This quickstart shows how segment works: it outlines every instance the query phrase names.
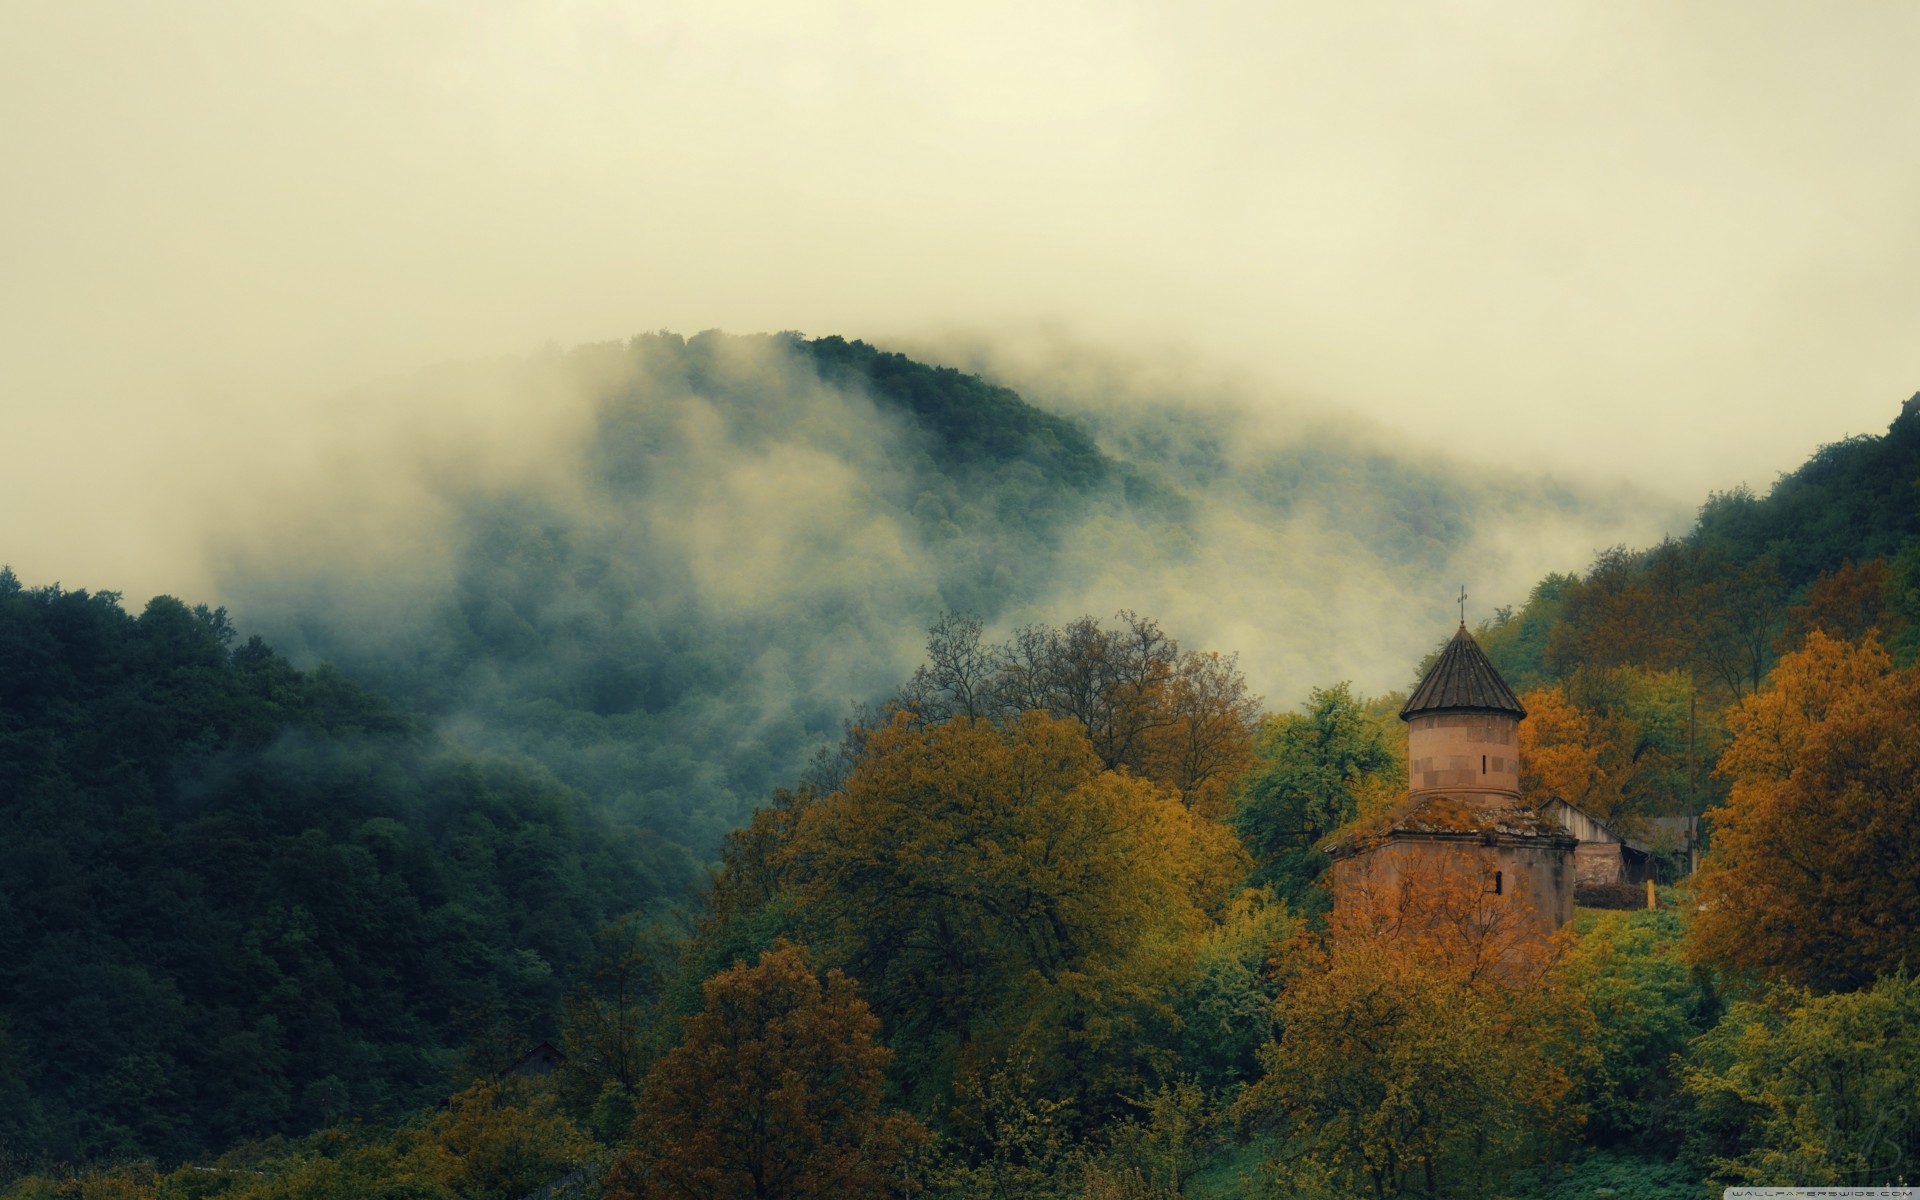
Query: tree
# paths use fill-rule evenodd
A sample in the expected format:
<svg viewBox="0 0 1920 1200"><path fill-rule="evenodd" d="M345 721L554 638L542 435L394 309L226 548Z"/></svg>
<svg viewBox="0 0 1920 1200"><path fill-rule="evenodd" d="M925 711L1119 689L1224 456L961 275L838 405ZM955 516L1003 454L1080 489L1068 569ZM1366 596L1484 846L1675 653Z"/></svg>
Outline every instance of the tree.
<svg viewBox="0 0 1920 1200"><path fill-rule="evenodd" d="M1290 942L1299 924L1284 904L1275 901L1270 889L1248 890L1235 900L1215 927L1207 931L1196 949L1193 972L1172 1000L1180 1019L1179 1067L1211 1092L1226 1091L1257 1074L1259 1049L1274 1036L1273 1007L1277 986L1269 964L1277 948Z"/></svg>
<svg viewBox="0 0 1920 1200"><path fill-rule="evenodd" d="M892 1054L875 1040L879 1024L849 978L835 969L816 976L803 949L783 941L750 966L742 962L704 982L705 1008L685 1021L683 1039L648 1072L632 1131L634 1146L611 1168L605 1194L609 1200L790 1200L831 1196L855 1199L905 1193L901 1171L909 1149L925 1137L910 1118L882 1112L883 1074Z"/></svg>
<svg viewBox="0 0 1920 1200"><path fill-rule="evenodd" d="M1550 1122L1571 1084L1551 1031L1571 1040L1578 1032L1547 974L1553 949L1529 937L1519 913L1490 899L1476 871L1437 866L1377 887L1343 888L1326 938L1297 934L1274 1014L1281 1036L1262 1053L1266 1073L1242 1095L1241 1114L1274 1130L1281 1150L1270 1167L1284 1187L1331 1182L1342 1195L1436 1195L1449 1176L1479 1176L1487 1165L1520 1149L1531 1131Z"/></svg>
<svg viewBox="0 0 1920 1200"><path fill-rule="evenodd" d="M1670 1153L1680 1132L1673 1114L1679 1081L1675 1064L1693 1039L1710 1028L1720 1009L1707 973L1691 966L1681 950L1685 922L1680 909L1605 913L1578 939L1560 966L1560 979L1587 1018L1585 1041L1593 1056L1578 1075L1573 1099L1586 1111L1585 1138L1602 1146L1632 1139L1650 1141Z"/></svg>
<svg viewBox="0 0 1920 1200"><path fill-rule="evenodd" d="M783 861L808 937L864 981L897 1049L910 1056L910 1102L926 1112L947 1108L957 1088L1014 1063L1036 1078L1041 1098L1074 1098L1080 1119L1096 1119L1146 1072L1172 1066L1175 1015L1167 999L1190 966L1197 937L1243 879L1247 861L1229 829L1192 811L1170 792L1146 780L1104 769L1078 723L1031 711L1003 725L960 718L940 726L919 726L904 714L867 737L864 757L841 790L806 807Z"/></svg>
<svg viewBox="0 0 1920 1200"><path fill-rule="evenodd" d="M1584 578L1563 590L1559 618L1546 639L1545 658L1553 673L1564 678L1580 668L1605 669L1632 663L1666 668L1683 660L1693 637L1695 616L1690 600L1692 588L1686 548L1670 540L1649 554L1654 569L1647 569L1640 556L1620 545L1601 552Z"/></svg>
<svg viewBox="0 0 1920 1200"><path fill-rule="evenodd" d="M593 1107L626 1115L613 1122L621 1128L631 1119L633 1101L652 1051L648 1034L673 948L657 927L650 927L634 914L604 925L594 936L594 951L583 967L583 978L568 1006L564 1043L568 1052L563 1077L574 1110ZM605 1136L618 1130L606 1130L597 1118L594 1127Z"/></svg>
<svg viewBox="0 0 1920 1200"><path fill-rule="evenodd" d="M1162 689L1161 702L1174 719L1147 734L1139 767L1142 774L1173 787L1189 807L1214 818L1226 815L1231 787L1254 762L1253 732L1260 720L1260 700L1248 694L1234 655L1189 651L1180 656L1173 675Z"/></svg>
<svg viewBox="0 0 1920 1200"><path fill-rule="evenodd" d="M1522 794L1536 804L1557 797L1625 832L1632 832L1637 816L1666 814L1683 786L1689 685L1686 675L1628 666L1580 673L1571 681L1530 691L1520 698L1529 715L1519 726Z"/></svg>
<svg viewBox="0 0 1920 1200"><path fill-rule="evenodd" d="M1833 572L1822 574L1809 588L1804 602L1787 609L1785 626L1776 647L1784 653L1800 647L1809 631L1817 628L1831 637L1843 640L1857 640L1872 632L1888 642L1898 637L1906 623L1902 614L1888 602L1896 587L1893 572L1886 558L1873 558L1856 565L1849 559Z"/></svg>
<svg viewBox="0 0 1920 1200"><path fill-rule="evenodd" d="M538 1093L509 1091L490 1081L477 1082L449 1100L447 1108L427 1121L413 1136L400 1164L404 1178L408 1168L437 1181L459 1200L500 1200L528 1195L582 1167L593 1144L565 1118L553 1111L550 1099Z"/></svg>
<svg viewBox="0 0 1920 1200"><path fill-rule="evenodd" d="M1784 588L1776 562L1766 557L1739 564L1692 541L1668 540L1641 554L1617 546L1601 553L1583 580L1564 591L1558 619L1547 639L1546 659L1555 674L1564 679L1578 672L1632 666L1658 671L1685 670L1723 686L1733 701L1758 688L1772 662Z"/></svg>
<svg viewBox="0 0 1920 1200"><path fill-rule="evenodd" d="M1601 765L1611 747L1596 728L1596 715L1570 701L1563 686L1553 685L1525 693L1519 700L1529 716L1519 724L1519 751L1522 794L1536 804L1557 797L1605 821L1619 804L1620 780Z"/></svg>
<svg viewBox="0 0 1920 1200"><path fill-rule="evenodd" d="M1913 1164L1920 1159L1920 1069L1920 984L1903 971L1859 992L1822 996L1788 990L1734 1004L1724 1020L1695 1043L1685 1067L1685 1086L1696 1107L1694 1121L1708 1140L1713 1172L1725 1181L1756 1185L1818 1185L1883 1186L1912 1181Z"/></svg>
<svg viewBox="0 0 1920 1200"><path fill-rule="evenodd" d="M1873 638L1859 644L1839 642L1815 630L1801 650L1781 660L1769 689L1747 699L1730 718L1736 738L1719 765L1733 782L1727 804L1710 812L1714 845L1698 876L1701 909L1693 930L1696 954L1723 967L1823 989L1854 989L1899 966L1920 942L1920 780L1920 669L1889 673L1887 657Z"/></svg>
<svg viewBox="0 0 1920 1200"><path fill-rule="evenodd" d="M1224 902L1242 866L1231 832L1192 813L1169 794L1144 780L1104 771L1078 724L1030 711L1004 727L961 719L936 727L918 727L903 717L869 735L865 757L841 791L803 809L786 860L803 907L870 986L883 1014L960 1029L1025 975L1056 982L1064 973L1125 955L1148 931L1169 926L1197 928L1208 909Z"/></svg>
<svg viewBox="0 0 1920 1200"><path fill-rule="evenodd" d="M1313 848L1319 841L1360 814L1363 807L1374 808L1403 793L1405 776L1401 756L1390 746L1379 724L1344 684L1313 690L1302 711L1274 716L1266 721L1256 748L1256 763L1239 786L1233 821L1256 861L1259 882L1270 882L1289 900L1299 901L1324 869L1327 859Z"/></svg>
<svg viewBox="0 0 1920 1200"><path fill-rule="evenodd" d="M1188 805L1220 816L1231 784L1251 761L1252 738L1259 719L1259 699L1248 694L1234 655L1185 651L1151 619L1121 611L1117 628L1106 628L1089 615L1060 628L1038 625L1021 628L1004 645L987 646L979 620L949 612L928 631L927 660L887 707L933 725L960 718L1009 721L1026 712L1042 712L1079 723L1104 769L1126 769L1174 789ZM835 790L860 756L865 736L885 720L864 714L849 727L838 756L828 756L816 777L823 791Z"/></svg>
<svg viewBox="0 0 1920 1200"><path fill-rule="evenodd" d="M1178 664L1179 647L1150 619L1122 611L1120 629L1104 629L1091 617L1082 617L1058 631L1044 626L1021 629L1004 651L1003 694L1014 711L1044 711L1076 721L1083 727L1097 757L1108 770L1124 765L1138 769L1148 736L1174 722L1162 695Z"/></svg>
<svg viewBox="0 0 1920 1200"><path fill-rule="evenodd" d="M1723 563L1703 563L1695 601L1700 616L1691 653L1703 676L1722 683L1733 700L1759 690L1774 660L1774 644L1780 628L1784 589L1776 562L1764 557L1738 571Z"/></svg>
<svg viewBox="0 0 1920 1200"><path fill-rule="evenodd" d="M924 720L937 723L957 717L982 718L994 715L1001 705L998 654L994 648L982 643L983 626L976 616L948 612L928 630L927 662L918 668L895 702L897 707L915 712Z"/></svg>

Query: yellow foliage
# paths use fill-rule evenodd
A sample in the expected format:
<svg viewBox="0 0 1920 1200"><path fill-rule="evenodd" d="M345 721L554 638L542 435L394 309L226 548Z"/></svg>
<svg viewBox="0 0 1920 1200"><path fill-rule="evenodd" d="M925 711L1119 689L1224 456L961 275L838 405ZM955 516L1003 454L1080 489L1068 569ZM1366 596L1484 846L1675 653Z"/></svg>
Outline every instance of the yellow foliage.
<svg viewBox="0 0 1920 1200"><path fill-rule="evenodd" d="M1815 629L1801 650L1780 660L1768 689L1748 698L1730 718L1736 739L1718 768L1733 781L1727 803L1711 811L1712 845L1696 880L1702 906L1692 928L1694 953L1723 966L1829 990L1859 987L1911 958L1920 935L1920 858L1914 834L1920 823L1920 670L1889 673L1886 653L1870 638L1857 644L1838 641Z"/></svg>
<svg viewBox="0 0 1920 1200"><path fill-rule="evenodd" d="M582 1166L594 1148L591 1141L553 1108L550 1100L540 1093L509 1094L490 1081L480 1081L450 1099L446 1108L415 1133L399 1164L402 1175L413 1174L433 1179L462 1200L480 1200L528 1194Z"/></svg>
<svg viewBox="0 0 1920 1200"><path fill-rule="evenodd" d="M1105 769L1079 722L1030 711L1002 725L963 717L928 726L903 718L868 733L862 755L840 791L798 809L796 831L778 861L815 941L859 978L885 1020L913 1032L919 1102L936 1105L1009 1058L1031 1063L1043 1095L1097 1094L1110 1104L1144 1072L1170 1067L1176 1018L1169 1000L1190 973L1202 936L1230 901L1249 864L1231 830L1185 804L1176 792L1125 772Z"/></svg>
<svg viewBox="0 0 1920 1200"><path fill-rule="evenodd" d="M1806 743L1834 708L1851 700L1887 675L1892 666L1887 652L1871 636L1857 643L1838 640L1817 629L1808 634L1801 649L1780 659L1770 674L1767 689L1746 698L1727 718L1736 740L1721 757L1717 771L1736 781L1734 788L1764 780L1777 781L1790 776Z"/></svg>
<svg viewBox="0 0 1920 1200"><path fill-rule="evenodd" d="M1571 1079L1538 1031L1567 1023L1569 1006L1549 970L1562 943L1540 944L1511 907L1488 902L1477 873L1440 868L1403 874L1390 887L1343 889L1324 943L1303 932L1286 960L1287 979L1275 1008L1281 1038L1262 1055L1267 1073L1242 1096L1241 1119L1271 1126L1290 1150L1270 1165L1280 1183L1386 1195L1432 1188L1449 1163L1493 1161L1521 1147L1531 1131L1559 1119Z"/></svg>
<svg viewBox="0 0 1920 1200"><path fill-rule="evenodd" d="M651 1068L633 1126L634 1148L614 1164L605 1187L608 1200L669 1200L696 1195L706 1200L788 1200L835 1195L849 1200L895 1194L908 1153L926 1137L915 1121L882 1111L883 1071L891 1053L874 1039L879 1024L843 973L829 970L823 984L799 947L780 941L753 966L742 963L704 982L705 1007L686 1021L684 1040Z"/></svg>
<svg viewBox="0 0 1920 1200"><path fill-rule="evenodd" d="M785 859L804 907L846 950L849 962L887 1010L930 1009L951 1020L1000 1001L1027 976L1054 983L1065 973L1111 964L1140 947L1196 933L1228 899L1247 864L1229 829L1188 809L1174 794L1125 773L1103 771L1079 724L1030 711L1004 727L963 718L926 728L901 719L869 734L865 755L840 791L804 809Z"/></svg>
<svg viewBox="0 0 1920 1200"><path fill-rule="evenodd" d="M1538 803L1550 798L1560 799L1604 820L1618 804L1620 787L1600 765L1607 744L1596 736L1594 715L1572 703L1558 684L1528 692L1520 698L1529 715L1519 726L1519 755L1522 766L1522 793Z"/></svg>

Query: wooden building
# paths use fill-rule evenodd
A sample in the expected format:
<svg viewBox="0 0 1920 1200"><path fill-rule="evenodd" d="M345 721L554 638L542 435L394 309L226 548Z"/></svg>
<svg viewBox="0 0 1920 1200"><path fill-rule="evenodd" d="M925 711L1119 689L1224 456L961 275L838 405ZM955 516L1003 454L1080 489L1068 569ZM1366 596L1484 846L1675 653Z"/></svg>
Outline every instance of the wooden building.
<svg viewBox="0 0 1920 1200"><path fill-rule="evenodd" d="M1540 812L1580 839L1576 854L1576 887L1615 884L1641 884L1652 878L1656 883L1669 883L1694 871L1698 854L1697 819L1685 817L1640 818L1636 824L1646 827L1642 836L1625 834L1562 799L1552 798L1539 805Z"/></svg>

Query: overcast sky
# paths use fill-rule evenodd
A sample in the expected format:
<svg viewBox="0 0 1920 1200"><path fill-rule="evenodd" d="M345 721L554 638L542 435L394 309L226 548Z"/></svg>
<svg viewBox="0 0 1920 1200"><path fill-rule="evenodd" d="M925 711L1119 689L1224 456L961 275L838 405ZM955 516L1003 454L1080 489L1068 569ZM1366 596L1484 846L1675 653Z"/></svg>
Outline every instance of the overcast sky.
<svg viewBox="0 0 1920 1200"><path fill-rule="evenodd" d="M275 0L0 0L0 550L30 582L191 591L187 538L214 481L273 469L339 418L325 398L364 380L454 358L511 353L656 329L798 330L913 343L1059 329L1089 343L1164 350L1250 377L1252 394L1344 409L1470 455L1634 481L1686 501L1745 480L1762 489L1819 443L1886 427L1920 374L1920 4L1706 3L1015 3L813 4Z"/></svg>

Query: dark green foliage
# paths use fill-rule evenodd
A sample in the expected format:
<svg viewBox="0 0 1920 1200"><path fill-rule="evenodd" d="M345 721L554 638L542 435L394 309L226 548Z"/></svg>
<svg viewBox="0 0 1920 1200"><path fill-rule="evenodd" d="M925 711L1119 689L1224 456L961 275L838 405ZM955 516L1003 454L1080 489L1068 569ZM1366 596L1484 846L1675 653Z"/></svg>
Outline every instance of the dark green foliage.
<svg viewBox="0 0 1920 1200"><path fill-rule="evenodd" d="M1547 653L1552 628L1561 615L1565 594L1580 583L1577 576L1553 572L1536 584L1519 612L1509 607L1498 609L1494 620L1483 624L1474 632L1477 642L1516 695L1550 683L1554 677L1548 666ZM1422 666L1420 675L1437 655L1437 650Z"/></svg>
<svg viewBox="0 0 1920 1200"><path fill-rule="evenodd" d="M1745 564L1767 555L1776 559L1789 586L1801 586L1849 559L1856 561L1893 555L1920 533L1920 403L1907 402L1884 436L1861 435L1822 447L1802 467L1778 480L1763 500L1744 488L1713 495L1702 508L1691 541L1736 563Z"/></svg>
<svg viewBox="0 0 1920 1200"><path fill-rule="evenodd" d="M450 728L465 746L528 755L603 808L677 842L708 850L774 788L794 781L817 746L836 737L849 701L878 698L896 676L883 636L906 613L914 626L946 607L994 613L1035 596L1052 580L1061 523L1093 503L1124 506L1126 489L1084 432L977 378L841 339L704 334L688 339L665 333L580 348L543 366L556 389L585 389L594 426L564 495L534 486L450 492L452 572L394 612L375 607L329 574L274 573L229 584L294 656L329 661Z"/></svg>
<svg viewBox="0 0 1920 1200"><path fill-rule="evenodd" d="M1888 608L1902 620L1903 624L1888 646L1897 666L1906 667L1920 659L1920 539L1915 539L1891 562L1887 599Z"/></svg>
<svg viewBox="0 0 1920 1200"><path fill-rule="evenodd" d="M411 718L330 670L298 672L256 638L230 652L226 614L156 597L136 620L110 594L26 588L0 574L0 1076L0 1136L13 1151L73 1158L138 1153L178 1156L269 1133L296 1132L349 1116L401 1112L441 1095L459 1038L455 1011L490 1004L521 1034L553 1029L569 971L589 951L589 932L610 916L681 894L690 875L683 855L586 813L574 795L535 769L450 755Z"/></svg>
<svg viewBox="0 0 1920 1200"><path fill-rule="evenodd" d="M924 365L897 353L883 352L864 342L833 336L810 340L792 336L788 344L813 364L823 380L868 392L882 408L908 413L926 436L934 460L945 468L1032 463L1050 480L1077 488L1092 487L1106 479L1112 465L1102 456L1090 437L1077 425L1031 406L1013 391L950 368Z"/></svg>
<svg viewBox="0 0 1920 1200"><path fill-rule="evenodd" d="M1920 616L1920 557L1920 399L1908 401L1885 435L1856 437L1821 448L1800 469L1782 477L1763 498L1744 485L1708 496L1689 535L1638 552L1619 546L1600 553L1584 577L1548 576L1517 613L1507 610L1477 631L1484 649L1518 692L1565 679L1582 669L1624 666L1686 671L1702 689L1733 699L1754 690L1773 662L1788 603L1803 600L1814 581L1850 562L1892 559L1887 610L1899 617ZM1920 639L1909 617L1895 650L1911 656Z"/></svg>
<svg viewBox="0 0 1920 1200"><path fill-rule="evenodd" d="M1224 1093L1258 1075L1260 1049L1275 1037L1273 1004L1279 984L1270 967L1270 958L1298 926L1285 905L1274 902L1270 892L1249 891L1237 900L1199 946L1191 973L1172 998L1172 1006L1179 1018L1178 1069L1212 1093Z"/></svg>
<svg viewBox="0 0 1920 1200"><path fill-rule="evenodd" d="M1270 885L1288 903L1314 911L1325 902L1315 885L1330 861L1316 844L1356 817L1363 803L1404 785L1401 761L1366 706L1355 700L1344 682L1331 688L1315 688L1301 711L1268 718L1257 745L1258 762L1241 783L1231 820L1256 862L1255 883Z"/></svg>
<svg viewBox="0 0 1920 1200"><path fill-rule="evenodd" d="M1527 1169L1516 1174L1499 1193L1523 1200L1698 1200L1703 1194L1699 1171L1691 1164L1658 1157L1643 1157L1626 1152L1602 1150L1564 1162Z"/></svg>

